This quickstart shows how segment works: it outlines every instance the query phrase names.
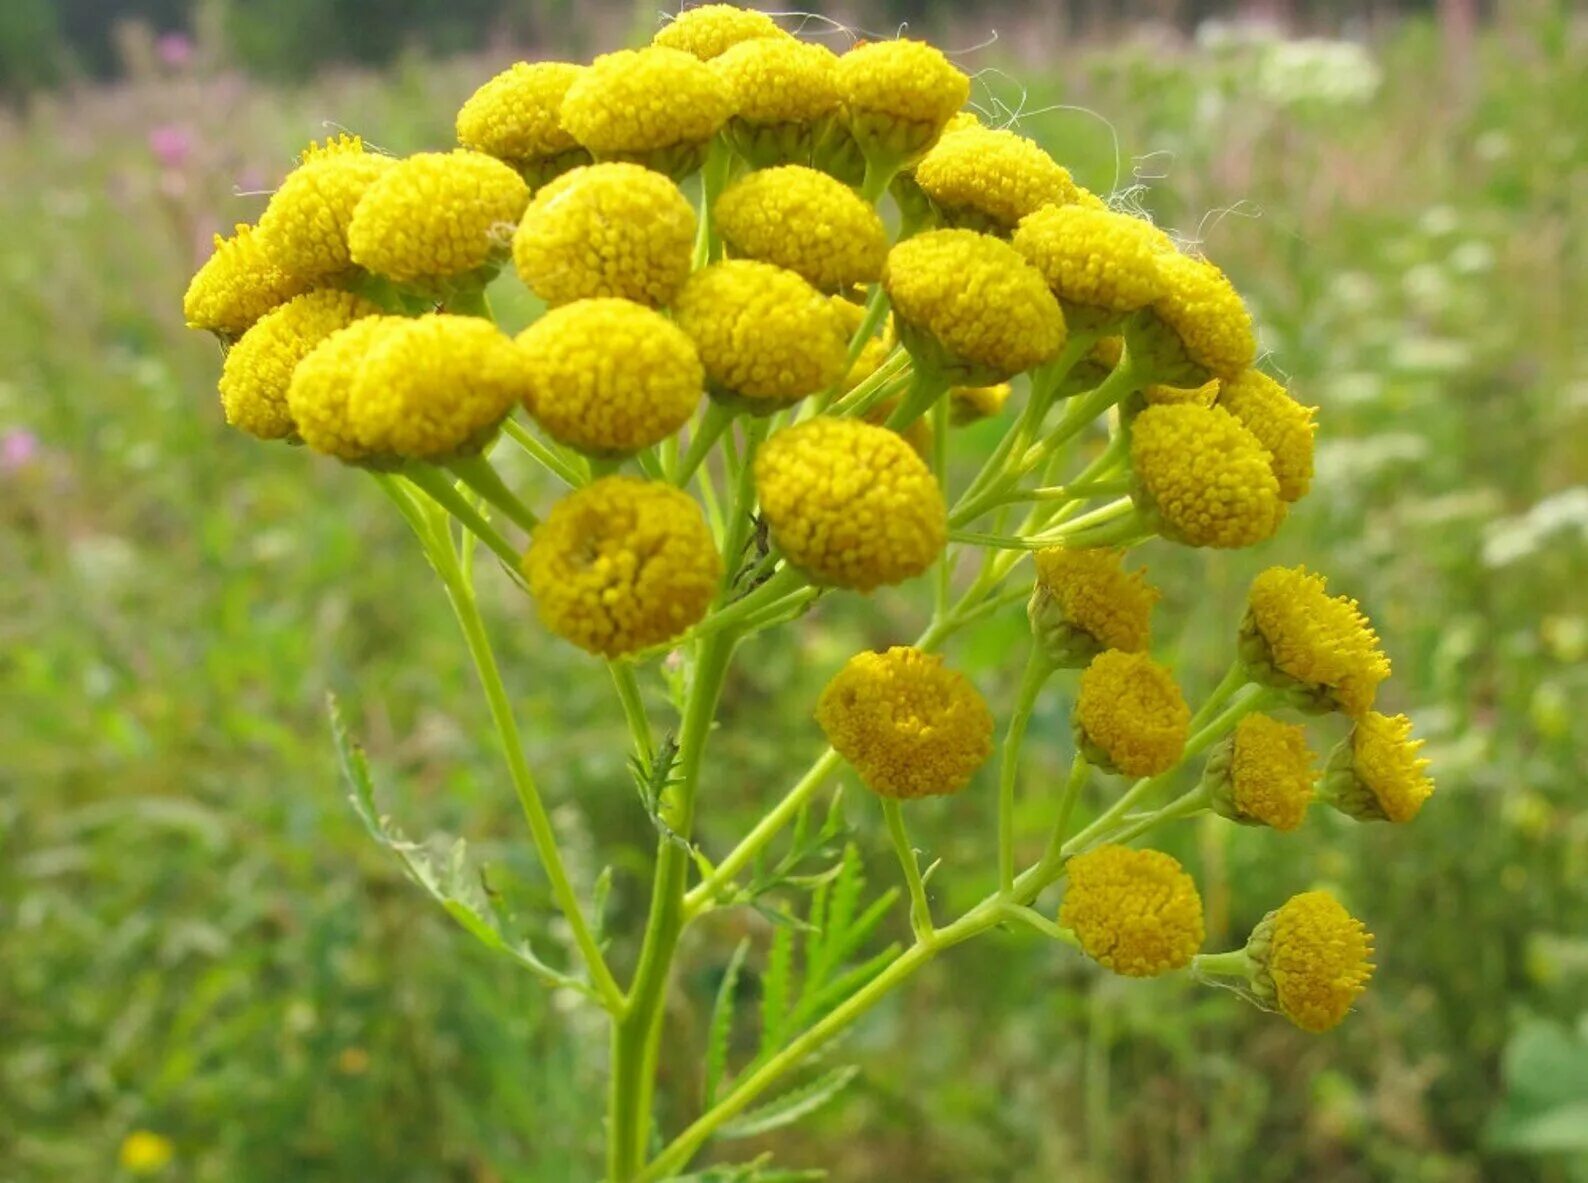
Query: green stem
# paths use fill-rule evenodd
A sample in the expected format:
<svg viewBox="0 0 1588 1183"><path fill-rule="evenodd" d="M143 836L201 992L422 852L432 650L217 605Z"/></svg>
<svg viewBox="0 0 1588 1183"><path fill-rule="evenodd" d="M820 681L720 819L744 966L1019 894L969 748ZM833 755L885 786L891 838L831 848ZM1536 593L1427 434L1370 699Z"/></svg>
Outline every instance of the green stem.
<svg viewBox="0 0 1588 1183"><path fill-rule="evenodd" d="M454 475L485 501L501 512L527 533L532 533L539 524L539 519L504 482L500 475L483 455L475 455L451 460L447 466Z"/></svg>
<svg viewBox="0 0 1588 1183"><path fill-rule="evenodd" d="M607 663L629 730L635 753L648 763L654 756L654 746L651 728L645 708L635 669L628 660L620 659Z"/></svg>
<svg viewBox="0 0 1588 1183"><path fill-rule="evenodd" d="M491 549L511 572L519 571L521 555L479 512L457 489L450 478L441 470L429 464L417 463L404 468L402 475L412 484L423 491Z"/></svg>
<svg viewBox="0 0 1588 1183"><path fill-rule="evenodd" d="M716 254L718 245L715 229L714 206L717 198L726 186L732 167L732 148L721 134L712 141L701 169L701 202L697 224L697 232L691 270L699 270L708 264Z"/></svg>
<svg viewBox="0 0 1588 1183"><path fill-rule="evenodd" d="M503 425L504 434L569 488L577 488L586 483L584 475L573 463L558 450L538 439L523 425L512 419L507 419Z"/></svg>
<svg viewBox="0 0 1588 1183"><path fill-rule="evenodd" d="M754 480L754 460L758 449L768 430L767 420L759 418L748 418L745 423L744 431L745 445L736 476L733 499L727 520L723 548L724 577L722 598L732 594L736 578L739 573L744 551L749 541L752 528L756 495Z"/></svg>
<svg viewBox="0 0 1588 1183"><path fill-rule="evenodd" d="M1151 378L1130 364L1128 354L1096 388L1071 402L1063 418L1048 437L1029 449L1019 458L1015 467L1017 476L1030 472L1054 451L1078 435L1101 414L1149 382Z"/></svg>
<svg viewBox="0 0 1588 1183"><path fill-rule="evenodd" d="M1210 796L1206 788L1199 786L1159 809L1130 823L1118 831L1108 836L1109 841L1115 843L1126 843L1161 824L1196 814L1208 807Z"/></svg>
<svg viewBox="0 0 1588 1183"><path fill-rule="evenodd" d="M910 841L900 805L896 799L883 797L881 803L889 834L906 881L911 901L911 922L917 941L922 944L930 944L934 938L934 927L915 849Z"/></svg>
<svg viewBox="0 0 1588 1183"><path fill-rule="evenodd" d="M873 206L879 201L900 169L897 161L884 161L867 153L865 170L860 192L861 198Z"/></svg>
<svg viewBox="0 0 1588 1183"><path fill-rule="evenodd" d="M918 367L908 391L886 421L885 426L894 432L902 432L929 410L936 401L945 400L949 386L947 379L940 375Z"/></svg>
<svg viewBox="0 0 1588 1183"><path fill-rule="evenodd" d="M709 400L700 422L692 434L688 449L674 473L674 483L680 487L686 486L708 454L732 425L734 414L714 399Z"/></svg>
<svg viewBox="0 0 1588 1183"><path fill-rule="evenodd" d="M949 397L939 397L932 409L932 438L933 466L945 504L947 500L948 468ZM935 565L934 592L934 616L940 617L947 611L953 570L950 548L945 544Z"/></svg>
<svg viewBox="0 0 1588 1183"><path fill-rule="evenodd" d="M1027 727L1038 695L1055 669L1054 665L1037 647L1033 645L1016 696L1001 753L998 807L998 850L1000 890L1006 895L1012 892L1015 873L1015 794L1021 752Z"/></svg>
<svg viewBox="0 0 1588 1183"><path fill-rule="evenodd" d="M1193 958L1190 970L1193 976L1200 978L1221 977L1250 978L1253 966L1252 960L1244 947L1239 949L1217 954L1200 954Z"/></svg>
<svg viewBox="0 0 1588 1183"><path fill-rule="evenodd" d="M912 359L906 351L899 349L892 354L872 373L828 407L826 413L836 417L862 417L877 404L894 395L914 379L911 371Z"/></svg>
<svg viewBox="0 0 1588 1183"><path fill-rule="evenodd" d="M1044 862L1062 863L1069 825L1080 797L1090 778L1090 764L1082 753L1077 751L1073 758L1070 771L1060 798L1060 804L1049 842L1044 855Z"/></svg>
<svg viewBox="0 0 1588 1183"><path fill-rule="evenodd" d="M1250 676L1244 663L1237 659L1228 669L1221 680L1202 703L1192 718L1190 726L1193 733L1200 729L1216 712L1223 708L1232 695L1250 682Z"/></svg>

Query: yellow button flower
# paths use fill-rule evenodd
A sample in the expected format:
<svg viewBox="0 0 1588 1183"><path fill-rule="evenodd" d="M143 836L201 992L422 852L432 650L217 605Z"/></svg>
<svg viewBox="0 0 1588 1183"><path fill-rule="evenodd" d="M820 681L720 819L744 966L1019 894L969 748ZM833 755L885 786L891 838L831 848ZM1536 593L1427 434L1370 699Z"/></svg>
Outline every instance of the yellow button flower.
<svg viewBox="0 0 1588 1183"><path fill-rule="evenodd" d="M282 439L294 435L297 429L286 398L296 366L325 338L359 318L379 314L380 308L350 292L322 290L302 294L258 320L227 354L218 386L227 423L263 439Z"/></svg>
<svg viewBox="0 0 1588 1183"><path fill-rule="evenodd" d="M921 153L935 142L945 126L969 97L969 79L937 49L922 41L902 39L859 43L839 57L835 77L850 132L868 154L902 162Z"/></svg>
<svg viewBox="0 0 1588 1183"><path fill-rule="evenodd" d="M1369 960L1373 951L1373 937L1332 895L1318 890L1298 894L1263 919L1253 933L1246 950L1256 966L1252 984L1259 1001L1278 1008L1297 1027L1316 1034L1327 1031L1340 1023L1364 989L1375 967Z"/></svg>
<svg viewBox="0 0 1588 1183"><path fill-rule="evenodd" d="M555 439L596 456L624 456L671 436L687 422L700 401L705 374L690 338L662 314L641 305L609 297L577 301L550 311L517 338L531 360L532 376L528 406L536 419Z"/></svg>
<svg viewBox="0 0 1588 1183"><path fill-rule="evenodd" d="M544 186L529 204L513 242L515 265L526 286L553 306L588 297L615 296L657 307L670 304L689 277L696 226L695 212L674 183L662 175L634 164L608 163L574 169Z"/></svg>
<svg viewBox="0 0 1588 1183"><path fill-rule="evenodd" d="M1032 141L1006 129L991 130L976 124L943 136L915 166L914 179L949 225L1007 235L1028 215L1044 207L1073 201L1077 191L1068 171Z"/></svg>
<svg viewBox="0 0 1588 1183"><path fill-rule="evenodd" d="M965 676L944 666L942 657L910 647L895 647L883 652L865 652L852 657L822 692L815 716L832 746L853 766L864 784L881 796L904 800L953 793L963 788L992 752L993 719L982 697Z"/></svg>
<svg viewBox="0 0 1588 1183"><path fill-rule="evenodd" d="M313 450L352 463L366 462L380 463L360 441L351 419L350 400L366 360L378 340L393 326L404 322L402 317L369 316L329 335L296 366L287 393L287 404L299 436Z"/></svg>
<svg viewBox="0 0 1588 1183"><path fill-rule="evenodd" d="M714 396L741 400L755 410L773 411L837 383L845 372L848 341L841 317L829 301L795 273L762 262L733 260L708 266L690 277L675 305L676 322L695 342Z"/></svg>
<svg viewBox="0 0 1588 1183"><path fill-rule="evenodd" d="M739 42L712 60L712 66L730 90L733 112L726 130L740 154L759 166L809 159L817 139L840 106L835 79L837 56L824 46L803 42L781 35Z"/></svg>
<svg viewBox="0 0 1588 1183"><path fill-rule="evenodd" d="M1155 517L1160 532L1167 538L1192 546L1239 548L1263 541L1275 534L1286 512L1266 450L1248 430L1223 409L1193 403L1149 406L1136 418L1131 435L1131 458L1139 505Z"/></svg>
<svg viewBox="0 0 1588 1183"><path fill-rule="evenodd" d="M1081 675L1073 718L1077 740L1087 758L1102 770L1135 777L1154 776L1172 769L1179 762L1189 735L1190 711L1170 673L1144 653L1110 650L1097 654Z"/></svg>
<svg viewBox="0 0 1588 1183"><path fill-rule="evenodd" d="M566 62L546 61L534 63L519 62L485 82L464 104L456 117L456 133L460 146L491 155L519 169L532 183L539 184L575 165L588 162L590 156L561 124L560 114L563 98L584 67Z"/></svg>
<svg viewBox="0 0 1588 1183"><path fill-rule="evenodd" d="M145 1130L133 1130L123 1139L118 1152L118 1163L122 1169L135 1176L151 1176L163 1172L171 1163L175 1155L175 1149L170 1139L160 1134Z"/></svg>
<svg viewBox="0 0 1588 1183"><path fill-rule="evenodd" d="M638 50L624 50L600 56L574 81L565 94L561 110L562 125L599 160L626 160L648 165L674 176L682 176L700 166L706 146L732 113L729 89L716 72L691 53L658 45Z"/></svg>
<svg viewBox="0 0 1588 1183"><path fill-rule="evenodd" d="M1043 279L1011 246L993 237L967 230L940 230L919 234L894 246L887 258L883 281L892 303L902 339L919 361L966 384L985 384L1005 380L1053 357L1065 342L1065 322L1058 304Z"/></svg>
<svg viewBox="0 0 1588 1183"><path fill-rule="evenodd" d="M756 39L794 40L765 13L717 2L686 9L670 19L653 37L652 44L688 53L706 62L715 59L736 45Z"/></svg>
<svg viewBox="0 0 1588 1183"><path fill-rule="evenodd" d="M853 420L818 417L775 433L759 451L753 472L763 514L775 542L789 560L819 583L868 592L879 586L899 583L925 571L944 549L947 537L946 510L935 476L906 441L890 430Z"/></svg>
<svg viewBox="0 0 1588 1183"><path fill-rule="evenodd" d="M823 292L837 292L879 280L888 251L887 233L878 212L847 186L824 173L797 164L752 171L721 194L714 206L715 227L732 254L770 263L796 273Z"/></svg>
<svg viewBox="0 0 1588 1183"><path fill-rule="evenodd" d="M1250 714L1239 720L1232 735L1211 752L1203 781L1210 791L1214 810L1244 824L1265 825L1280 831L1291 831L1299 827L1312 800L1317 777L1304 726L1284 723L1265 714Z"/></svg>
<svg viewBox="0 0 1588 1183"><path fill-rule="evenodd" d="M1222 271L1210 261L1164 249L1156 259L1164 291L1152 304L1152 316L1140 325L1132 325L1129 334L1133 353L1150 361L1160 380L1183 386L1197 386L1211 377L1233 378L1250 367L1257 351L1251 317L1237 291Z"/></svg>
<svg viewBox="0 0 1588 1183"><path fill-rule="evenodd" d="M552 632L589 652L609 658L624 656L676 639L702 619L713 600L723 566L699 507L686 493L669 485L623 476L604 477L560 500L536 530L522 565L542 623Z"/></svg>
<svg viewBox="0 0 1588 1183"><path fill-rule="evenodd" d="M1259 574L1249 590L1248 611L1241 631L1240 654L1255 678L1269 685L1298 693L1293 705L1313 709L1339 709L1356 718L1371 709L1378 685L1390 674L1390 664L1380 647L1378 637L1355 600L1342 596L1329 596L1325 579L1302 568L1272 567Z"/></svg>
<svg viewBox="0 0 1588 1183"><path fill-rule="evenodd" d="M1010 384L1006 382L984 386L955 386L949 390L951 423L956 426L963 426L998 415L1006 404L1012 392Z"/></svg>
<svg viewBox="0 0 1588 1183"><path fill-rule="evenodd" d="M1288 502L1297 501L1308 492L1313 474L1316 407L1303 405L1292 398L1281 384L1257 370L1250 369L1220 383L1217 403L1242 422L1271 454L1273 470L1279 483L1281 497Z"/></svg>
<svg viewBox="0 0 1588 1183"><path fill-rule="evenodd" d="M532 370L529 358L490 321L470 316L430 314L417 318L384 318L349 396L349 418L360 445L370 453L407 459L438 460L479 450L516 404L529 394Z"/></svg>
<svg viewBox="0 0 1588 1183"><path fill-rule="evenodd" d="M306 284L318 284L338 277L353 267L347 236L356 206L370 186L396 162L391 158L366 152L360 138L344 136L320 146L313 143L303 154L299 166L289 173L270 200L258 224L258 244L282 272Z"/></svg>
<svg viewBox="0 0 1588 1183"><path fill-rule="evenodd" d="M1159 271L1160 252L1152 239L1149 222L1123 214L1073 204L1048 206L1024 218L1014 236L1012 245L1039 271L1065 308L1067 319L1074 319L1073 309L1095 310L1103 316L1123 314L1146 306L1164 294L1164 284Z"/></svg>
<svg viewBox="0 0 1588 1183"><path fill-rule="evenodd" d="M238 338L261 317L307 289L306 282L286 275L268 259L252 226L239 223L231 239L215 235L213 253L192 278L184 296L183 309L188 327L214 332L226 338Z"/></svg>
<svg viewBox="0 0 1588 1183"><path fill-rule="evenodd" d="M456 279L482 269L502 254L529 201L529 187L514 169L484 153L460 149L449 153L423 153L398 161L371 185L358 204L348 230L352 261L368 270L403 284Z"/></svg>
<svg viewBox="0 0 1588 1183"><path fill-rule="evenodd" d="M1205 936L1202 905L1195 883L1172 856L1155 850L1137 850L1110 844L1071 858L1067 864L1068 884L1059 911L1059 923L1076 934L1086 954L1116 974L1133 977L1152 977L1186 966L1200 949Z"/></svg>
<svg viewBox="0 0 1588 1183"><path fill-rule="evenodd" d="M1143 571L1125 572L1123 565L1124 551L1108 548L1051 548L1035 553L1036 583L1028 611L1035 636L1049 658L1061 667L1077 667L1085 665L1105 649L1143 652L1149 643L1151 610L1162 594L1147 581Z"/></svg>
<svg viewBox="0 0 1588 1183"><path fill-rule="evenodd" d="M1413 820L1435 789L1427 770L1431 762L1419 754L1425 741L1411 739L1412 721L1405 715L1387 716L1370 710L1356 721L1351 733L1337 748L1330 761L1325 780L1325 795L1336 808L1359 820L1386 820L1400 824Z"/></svg>

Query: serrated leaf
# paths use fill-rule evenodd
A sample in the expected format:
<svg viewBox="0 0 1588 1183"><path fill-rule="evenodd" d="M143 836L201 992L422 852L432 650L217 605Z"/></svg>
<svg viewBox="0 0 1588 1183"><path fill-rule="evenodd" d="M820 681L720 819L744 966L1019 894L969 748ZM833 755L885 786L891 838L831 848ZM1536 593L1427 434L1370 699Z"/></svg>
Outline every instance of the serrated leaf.
<svg viewBox="0 0 1588 1183"><path fill-rule="evenodd" d="M481 875L468 856L466 842L459 837L441 854L432 845L415 843L378 810L373 780L364 750L352 740L334 695L328 695L328 709L335 746L353 809L377 843L393 853L409 878L428 894L468 932L489 949L505 955L552 985L588 991L587 985L556 970L540 959L525 938L508 935L498 908L484 887Z"/></svg>
<svg viewBox="0 0 1588 1183"><path fill-rule="evenodd" d="M709 1110L715 1103L717 1091L725 1073L735 1010L736 996L740 973L750 946L749 938L744 938L739 942L729 960L718 989L708 1030L704 1091L704 1107Z"/></svg>
<svg viewBox="0 0 1588 1183"><path fill-rule="evenodd" d="M762 1026L761 1047L764 1051L777 1045L788 1013L793 983L793 930L787 927L780 927L774 932L765 972L762 977L762 1001L761 1008Z"/></svg>
<svg viewBox="0 0 1588 1183"><path fill-rule="evenodd" d="M756 1136L794 1123L818 1110L830 1101L855 1078L860 1069L854 1066L844 1066L829 1071L808 1084L784 1094L765 1105L749 1111L720 1128L717 1136L722 1139L736 1139Z"/></svg>
<svg viewBox="0 0 1588 1183"><path fill-rule="evenodd" d="M808 994L802 998L795 1012L793 1026L800 1029L819 1020L849 997L860 990L897 958L903 949L895 942L864 962L847 970L814 994Z"/></svg>

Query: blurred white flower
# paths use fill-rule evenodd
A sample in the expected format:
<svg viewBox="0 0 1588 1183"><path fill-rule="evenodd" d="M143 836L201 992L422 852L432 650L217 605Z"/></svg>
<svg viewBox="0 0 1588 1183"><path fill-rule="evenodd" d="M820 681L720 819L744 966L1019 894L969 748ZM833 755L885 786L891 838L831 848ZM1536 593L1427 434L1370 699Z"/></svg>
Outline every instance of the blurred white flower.
<svg viewBox="0 0 1588 1183"><path fill-rule="evenodd" d="M1353 106L1364 104L1373 98L1382 83L1382 70L1366 48L1356 42L1318 39L1273 42L1264 46L1257 68L1257 90L1268 100L1282 106L1302 105Z"/></svg>
<svg viewBox="0 0 1588 1183"><path fill-rule="evenodd" d="M1574 538L1579 543L1588 545L1588 486L1575 486L1546 497L1521 514L1495 522L1486 534L1483 545L1483 559L1490 568L1507 566L1527 558L1558 541L1571 542Z"/></svg>

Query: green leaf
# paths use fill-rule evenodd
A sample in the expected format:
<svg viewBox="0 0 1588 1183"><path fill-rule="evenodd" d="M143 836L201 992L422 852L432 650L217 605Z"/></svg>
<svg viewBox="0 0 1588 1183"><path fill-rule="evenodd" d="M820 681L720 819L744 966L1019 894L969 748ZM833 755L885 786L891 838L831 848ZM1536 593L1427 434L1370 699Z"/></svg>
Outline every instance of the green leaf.
<svg viewBox="0 0 1588 1183"><path fill-rule="evenodd" d="M586 984L556 970L537 957L526 938L508 934L506 919L484 885L482 875L469 858L465 841L458 838L442 851L436 843L420 844L412 841L377 808L373 781L364 751L351 738L334 695L328 695L328 709L335 745L353 809L377 843L393 853L409 878L429 894L456 921L487 948L507 956L552 985L590 991Z"/></svg>
<svg viewBox="0 0 1588 1183"><path fill-rule="evenodd" d="M709 1110L715 1103L717 1091L725 1073L735 1010L736 994L741 970L750 946L749 938L742 938L728 962L718 989L708 1030L704 1093L704 1107Z"/></svg>
<svg viewBox="0 0 1588 1183"><path fill-rule="evenodd" d="M778 927L774 932L766 970L762 978L762 1030L761 1047L764 1052L778 1045L788 1013L793 983L793 930L789 927Z"/></svg>
<svg viewBox="0 0 1588 1183"><path fill-rule="evenodd" d="M860 1070L854 1066L843 1066L830 1071L808 1084L784 1094L765 1105L749 1111L720 1129L717 1136L723 1139L732 1139L753 1137L794 1123L823 1107L854 1079Z"/></svg>

